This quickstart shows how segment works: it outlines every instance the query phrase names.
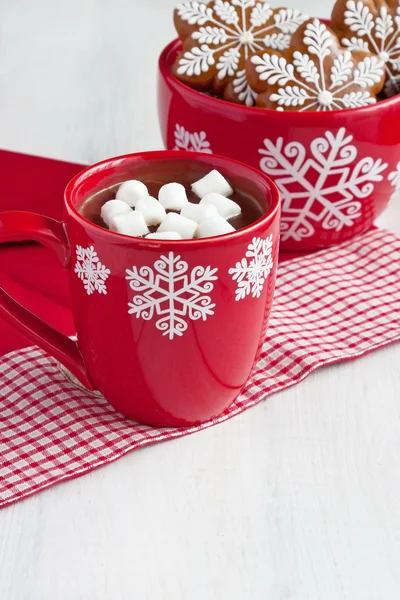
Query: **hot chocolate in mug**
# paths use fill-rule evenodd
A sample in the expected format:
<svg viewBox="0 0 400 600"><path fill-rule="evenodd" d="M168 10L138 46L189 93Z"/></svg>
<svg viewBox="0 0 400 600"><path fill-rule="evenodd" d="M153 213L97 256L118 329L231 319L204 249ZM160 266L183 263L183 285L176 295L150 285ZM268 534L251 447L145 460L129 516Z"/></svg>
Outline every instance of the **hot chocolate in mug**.
<svg viewBox="0 0 400 600"><path fill-rule="evenodd" d="M57 359L89 390L98 390L117 411L136 421L153 426L184 426L201 423L222 413L237 398L249 377L264 339L273 298L279 247L280 198L277 188L265 174L233 160L206 154L171 151L133 154L106 160L82 171L66 187L64 201L64 223L32 213L15 211L0 213L0 243L34 240L55 251L68 275L72 312L78 341L70 340L33 314L0 289L0 316L17 327L31 340ZM187 240L159 240L130 237L112 232L85 218L80 210L85 202L95 194L129 179L162 183L175 181L185 183L196 181L216 168L235 189L256 206L260 216L252 223L232 233L215 237Z"/></svg>

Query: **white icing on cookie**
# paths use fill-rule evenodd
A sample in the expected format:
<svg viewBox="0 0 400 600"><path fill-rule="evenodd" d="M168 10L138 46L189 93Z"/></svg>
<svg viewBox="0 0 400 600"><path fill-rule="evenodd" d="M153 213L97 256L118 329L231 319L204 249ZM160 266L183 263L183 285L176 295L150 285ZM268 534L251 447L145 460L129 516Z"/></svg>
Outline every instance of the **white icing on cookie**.
<svg viewBox="0 0 400 600"><path fill-rule="evenodd" d="M343 15L339 17L342 2L339 3L335 11L338 15L334 21L340 26L340 32L347 28L349 34L340 38L342 45L351 51L363 50L376 54L385 65L386 74L389 80L394 81L400 74L400 0L397 1L397 6L390 6L383 3L375 6L375 11L371 11L370 2L362 1L346 0Z"/></svg>
<svg viewBox="0 0 400 600"><path fill-rule="evenodd" d="M308 52L293 51L293 62L289 62L285 57L277 53L267 53L253 56L250 61L255 67L259 80L265 82L266 86L278 86L269 98L278 107L298 108L299 111L313 110L322 111L366 106L377 101L368 89L382 81L384 65L377 56L367 56L357 62L349 50L338 50L333 32L316 18L306 25L302 42Z"/></svg>
<svg viewBox="0 0 400 600"><path fill-rule="evenodd" d="M202 4L196 1L190 1L178 5L177 12L180 19L197 28L191 36L196 45L184 53L178 63L177 72L178 76L194 77L206 73L215 66L217 73L216 78L221 81L230 78L233 82L233 91L242 103L252 107L257 96L249 87L243 65L255 52L268 48L283 50L288 47L293 33L308 18L297 10L289 8L272 9L269 3L264 0L215 0L210 4Z"/></svg>

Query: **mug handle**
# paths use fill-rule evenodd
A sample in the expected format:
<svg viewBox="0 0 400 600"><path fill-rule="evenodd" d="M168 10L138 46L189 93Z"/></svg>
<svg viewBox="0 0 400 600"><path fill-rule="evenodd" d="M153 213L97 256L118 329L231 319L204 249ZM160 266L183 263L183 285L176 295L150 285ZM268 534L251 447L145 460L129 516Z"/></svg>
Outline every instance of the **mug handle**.
<svg viewBox="0 0 400 600"><path fill-rule="evenodd" d="M59 361L88 389L94 390L88 375L77 343L55 329L24 307L0 287L0 315L5 321L19 329L23 334ZM0 243L27 241L35 241L52 250L56 253L65 269L69 264L70 250L64 223L34 213L19 211L0 212Z"/></svg>

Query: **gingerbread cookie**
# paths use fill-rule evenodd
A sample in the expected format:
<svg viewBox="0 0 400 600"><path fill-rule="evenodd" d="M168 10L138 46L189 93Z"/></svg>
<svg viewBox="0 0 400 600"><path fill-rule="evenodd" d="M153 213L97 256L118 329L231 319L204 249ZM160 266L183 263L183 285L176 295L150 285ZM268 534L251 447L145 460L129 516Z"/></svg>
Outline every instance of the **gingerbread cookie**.
<svg viewBox="0 0 400 600"><path fill-rule="evenodd" d="M245 67L246 62L255 52L268 48L283 50L288 47L293 33L308 18L296 10L287 8L272 9L266 0L214 0L205 4L195 1L184 2L176 7L174 14L174 21L178 34L183 41L183 48L174 65L173 72L176 77L191 87L203 91L207 91L221 96L227 100L250 106L255 104L256 94L248 85Z"/></svg>
<svg viewBox="0 0 400 600"><path fill-rule="evenodd" d="M371 52L379 57L385 65L386 79L385 91L392 94L400 91L400 0L357 0L337 0L332 13L332 27L339 37L342 45L352 51L362 50Z"/></svg>
<svg viewBox="0 0 400 600"><path fill-rule="evenodd" d="M351 52L340 46L338 38L331 29L317 19L306 21L292 37L290 47L282 53L270 50L258 53L249 59L246 70L250 85L258 93L257 106L280 110L303 111L321 111L362 107L376 102L376 96L381 90L384 84L384 66L381 60L376 56L364 51Z"/></svg>

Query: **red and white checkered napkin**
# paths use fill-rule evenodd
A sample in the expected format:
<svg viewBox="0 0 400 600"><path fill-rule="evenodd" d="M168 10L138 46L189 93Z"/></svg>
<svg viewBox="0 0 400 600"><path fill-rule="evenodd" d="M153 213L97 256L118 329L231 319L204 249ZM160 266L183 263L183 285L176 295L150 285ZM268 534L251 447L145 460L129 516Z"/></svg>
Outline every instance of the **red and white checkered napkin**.
<svg viewBox="0 0 400 600"><path fill-rule="evenodd" d="M6 355L0 362L0 506L4 506L63 480L80 475L115 459L140 446L192 433L228 419L265 398L270 394L299 382L318 367L334 362L353 358L400 339L400 239L385 231L374 230L365 236L335 248L280 264L275 301L267 336L258 365L240 398L220 417L199 427L180 429L157 429L139 425L124 419L103 400L77 388L65 378L56 361L37 348L29 348Z"/></svg>

